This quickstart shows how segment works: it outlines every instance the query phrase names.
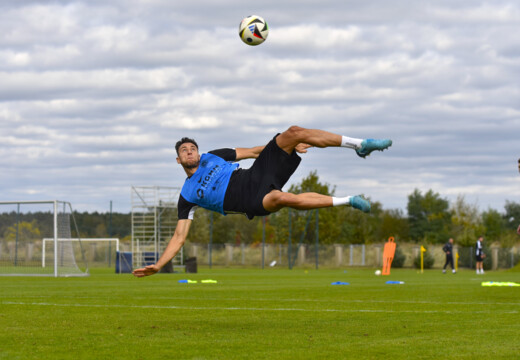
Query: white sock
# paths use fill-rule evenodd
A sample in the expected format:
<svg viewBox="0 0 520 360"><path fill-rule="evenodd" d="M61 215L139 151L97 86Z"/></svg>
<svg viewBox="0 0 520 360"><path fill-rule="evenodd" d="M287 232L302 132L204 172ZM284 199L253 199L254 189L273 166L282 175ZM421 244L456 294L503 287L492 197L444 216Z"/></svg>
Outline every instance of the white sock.
<svg viewBox="0 0 520 360"><path fill-rule="evenodd" d="M332 197L333 206L348 205L350 204L351 195L346 197Z"/></svg>
<svg viewBox="0 0 520 360"><path fill-rule="evenodd" d="M361 148L361 144L363 140L363 139L352 138L344 136L342 136L342 138L341 147L345 147L354 149L358 149Z"/></svg>

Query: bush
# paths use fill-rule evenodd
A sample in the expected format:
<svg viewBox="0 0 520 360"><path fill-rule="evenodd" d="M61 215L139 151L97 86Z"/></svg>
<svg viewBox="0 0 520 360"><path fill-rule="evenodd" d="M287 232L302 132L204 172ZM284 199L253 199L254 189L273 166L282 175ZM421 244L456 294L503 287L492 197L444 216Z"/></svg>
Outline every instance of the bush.
<svg viewBox="0 0 520 360"><path fill-rule="evenodd" d="M394 268L401 268L403 267L406 260L406 256L401 250L399 245L396 245L396 248L393 261L391 266Z"/></svg>
<svg viewBox="0 0 520 360"><path fill-rule="evenodd" d="M425 269L429 269L433 267L434 263L434 258L430 253L429 251L425 251L423 254L423 268ZM422 268L421 267L421 258L420 253L414 260L414 267L418 269Z"/></svg>

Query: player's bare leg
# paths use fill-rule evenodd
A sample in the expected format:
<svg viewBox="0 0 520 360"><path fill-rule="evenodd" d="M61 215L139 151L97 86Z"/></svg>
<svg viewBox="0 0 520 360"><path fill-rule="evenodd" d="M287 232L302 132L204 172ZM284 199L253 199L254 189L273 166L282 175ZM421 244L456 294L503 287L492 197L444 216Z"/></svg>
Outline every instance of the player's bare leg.
<svg viewBox="0 0 520 360"><path fill-rule="evenodd" d="M275 212L285 207L289 207L299 210L307 210L321 208L344 205L351 206L364 212L370 212L370 205L368 201L359 196L349 196L341 198L310 192L298 194L288 193L277 190L273 190L263 198L263 205L264 209L270 212Z"/></svg>
<svg viewBox="0 0 520 360"><path fill-rule="evenodd" d="M341 146L341 135L334 134L323 130L315 129L308 129L297 126L292 126L275 138L277 145L287 153L291 154L298 144L305 143L315 147L319 147L321 148L326 147Z"/></svg>
<svg viewBox="0 0 520 360"><path fill-rule="evenodd" d="M292 126L276 138L277 145L286 152L291 154L298 145L302 143L321 148L328 147L345 147L355 149L357 154L363 158L369 155L372 151L377 150L381 151L386 149L392 145L392 141L388 139L364 139L352 138L317 129L308 129L297 126Z"/></svg>

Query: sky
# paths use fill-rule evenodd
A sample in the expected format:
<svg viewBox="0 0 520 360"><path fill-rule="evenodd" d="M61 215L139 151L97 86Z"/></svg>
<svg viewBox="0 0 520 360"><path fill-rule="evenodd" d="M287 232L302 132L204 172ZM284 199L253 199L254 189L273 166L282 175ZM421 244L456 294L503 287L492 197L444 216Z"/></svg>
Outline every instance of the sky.
<svg viewBox="0 0 520 360"><path fill-rule="evenodd" d="M503 212L506 201L520 202L520 176L517 164L520 154L520 1L441 0L437 1L394 0L354 1L343 0L246 2L226 0L176 1L164 0L60 1L1 0L0 13L0 201L67 200L78 211L109 211L110 200L114 211L131 212L133 186L181 187L186 175L176 161L175 142L183 136L196 138L202 152L225 147L248 147L266 144L274 135L293 125L321 129L356 138L392 138L392 148L360 159L353 150L340 148L310 149L288 185L297 184L312 171L317 171L321 182L329 184L338 196L363 194L381 203L384 209L401 209L405 214L409 195L416 189L423 193L432 190L453 204L459 196L483 211L494 209ZM243 44L238 36L238 26L243 17L254 14L264 17L271 29L266 42L256 47ZM252 165L250 160L241 163L246 168Z"/></svg>

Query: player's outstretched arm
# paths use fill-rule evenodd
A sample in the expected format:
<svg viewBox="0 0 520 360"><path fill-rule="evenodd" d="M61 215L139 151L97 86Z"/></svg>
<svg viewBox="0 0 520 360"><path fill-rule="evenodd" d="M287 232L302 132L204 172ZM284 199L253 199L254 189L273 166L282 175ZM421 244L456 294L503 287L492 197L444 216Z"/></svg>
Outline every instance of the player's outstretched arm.
<svg viewBox="0 0 520 360"><path fill-rule="evenodd" d="M257 147L245 148L237 148L235 149L236 153L236 161L238 161L244 159L252 159L250 158L256 159L264 148L266 147L264 146L255 146Z"/></svg>
<svg viewBox="0 0 520 360"><path fill-rule="evenodd" d="M156 264L147 266L143 268L135 269L132 274L137 277L143 277L152 275L156 273L170 261L180 250L183 246L189 232L192 220L187 219L183 219L178 221L177 226L175 232L168 245L164 252L159 259Z"/></svg>

